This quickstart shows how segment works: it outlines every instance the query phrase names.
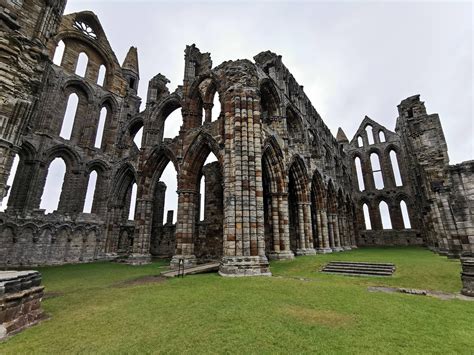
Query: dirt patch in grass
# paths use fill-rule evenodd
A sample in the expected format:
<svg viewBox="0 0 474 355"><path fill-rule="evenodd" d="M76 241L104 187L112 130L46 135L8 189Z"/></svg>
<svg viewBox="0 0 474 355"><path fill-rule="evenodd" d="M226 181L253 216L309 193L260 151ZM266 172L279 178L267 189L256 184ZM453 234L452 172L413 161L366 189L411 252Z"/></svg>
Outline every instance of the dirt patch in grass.
<svg viewBox="0 0 474 355"><path fill-rule="evenodd" d="M330 327L344 327L353 324L355 320L353 316L342 314L334 311L328 310L323 310L313 309L293 306L286 308L283 312L284 314L310 325L322 325Z"/></svg>
<svg viewBox="0 0 474 355"><path fill-rule="evenodd" d="M43 296L43 300L48 299L59 297L64 295L64 293L62 292L54 292L50 291L52 292L45 292Z"/></svg>
<svg viewBox="0 0 474 355"><path fill-rule="evenodd" d="M167 280L165 277L157 275L158 276L146 276L130 280L123 281L113 285L113 287L127 287L141 285L153 283L162 283L166 281Z"/></svg>

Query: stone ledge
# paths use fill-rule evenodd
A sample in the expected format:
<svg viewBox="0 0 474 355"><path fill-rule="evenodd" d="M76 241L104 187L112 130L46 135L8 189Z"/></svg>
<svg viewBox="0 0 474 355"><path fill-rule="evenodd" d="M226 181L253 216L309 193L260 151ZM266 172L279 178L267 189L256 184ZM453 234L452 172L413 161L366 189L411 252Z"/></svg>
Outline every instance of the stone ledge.
<svg viewBox="0 0 474 355"><path fill-rule="evenodd" d="M226 277L233 277L256 276L270 276L272 275L269 269L269 265L268 260L266 256L227 256L222 258L219 270L219 275Z"/></svg>
<svg viewBox="0 0 474 355"><path fill-rule="evenodd" d="M40 286L41 282L41 274L36 271L5 271L0 273L0 339L7 337L41 321L45 316L41 307L41 303L44 293L44 286Z"/></svg>

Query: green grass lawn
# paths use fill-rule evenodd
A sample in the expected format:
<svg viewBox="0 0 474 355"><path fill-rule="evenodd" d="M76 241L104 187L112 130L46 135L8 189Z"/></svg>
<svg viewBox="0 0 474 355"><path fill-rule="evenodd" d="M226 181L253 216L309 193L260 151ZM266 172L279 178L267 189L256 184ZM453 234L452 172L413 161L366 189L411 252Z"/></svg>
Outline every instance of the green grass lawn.
<svg viewBox="0 0 474 355"><path fill-rule="evenodd" d="M0 344L0 354L33 353L239 353L357 353L370 354L457 353L472 354L474 347L474 302L455 300L442 300L424 296L367 292L367 286L382 285L457 292L461 289L459 261L446 259L423 249L413 248L388 248L384 249L364 249L330 255L311 256L272 263L273 278L223 278L213 274L190 276L183 278L143 284L132 284L125 281L149 275L155 275L165 266L164 262L143 266L133 266L104 263L41 268L47 292L56 296L43 300L43 307L52 318L21 333ZM368 277L350 277L320 274L318 270L325 263L333 260L394 262L398 269L392 278Z"/></svg>

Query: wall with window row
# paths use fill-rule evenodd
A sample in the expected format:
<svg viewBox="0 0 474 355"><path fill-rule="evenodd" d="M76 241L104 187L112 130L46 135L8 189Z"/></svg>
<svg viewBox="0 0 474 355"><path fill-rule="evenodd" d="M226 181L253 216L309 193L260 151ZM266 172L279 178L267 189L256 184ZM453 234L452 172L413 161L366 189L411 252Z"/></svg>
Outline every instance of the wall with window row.
<svg viewBox="0 0 474 355"><path fill-rule="evenodd" d="M419 228L419 217L413 202L415 194L412 178L408 172L404 161L406 155L403 144L398 134L387 129L369 118L365 117L351 142L346 144L347 154L352 162L352 178L354 182L354 191L357 202L357 220L359 232L358 245L421 245L425 243Z"/></svg>

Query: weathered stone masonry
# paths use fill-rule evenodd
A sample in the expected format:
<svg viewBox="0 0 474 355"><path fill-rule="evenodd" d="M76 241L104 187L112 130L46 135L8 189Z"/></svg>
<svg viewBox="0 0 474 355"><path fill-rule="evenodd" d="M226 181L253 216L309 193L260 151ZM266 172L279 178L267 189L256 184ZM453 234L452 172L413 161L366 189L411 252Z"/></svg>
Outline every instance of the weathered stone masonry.
<svg viewBox="0 0 474 355"><path fill-rule="evenodd" d="M428 114L418 95L401 101L395 133L366 117L351 142L341 129L335 138L279 56L269 51L262 52L250 60L227 61L213 68L210 53L202 53L193 44L185 49L183 84L171 94L167 87L168 80L160 73L149 81L145 110L141 111L137 88L140 81L137 49L132 47L120 66L96 15L87 11L62 16L66 1L4 1L0 7L1 50L0 55L0 192L10 194L6 211L0 214L0 263L5 266L36 265L89 261L126 256L129 263L146 263L154 256L171 258L172 267L182 260L188 265L221 259L220 274L225 276L270 275L268 260L339 251L367 245L425 245L443 254L455 257L474 253L473 200L473 161L450 167L439 116ZM50 164L58 158L65 162L66 172L57 211L48 214L39 208ZM168 163L177 171L178 199L177 224L170 215L163 221L166 184L159 180ZM179 135L171 139L163 139L165 121L174 110L180 110L183 120ZM77 105L70 136L63 134L71 95L77 95ZM97 177L91 210L86 212L84 205L90 179L95 173ZM15 154L19 155L19 164L12 187L6 184ZM392 228L384 230L380 205L387 206ZM137 189L134 220L128 218L134 185ZM60 43L65 45L60 65L52 62ZM364 187L359 187L355 159L360 159ZM143 132L141 148L132 141L141 128ZM368 210L371 229L366 229L363 208ZM400 170L401 184L394 171L394 153ZM204 199L204 220L199 219L200 199ZM206 180L205 196L200 196L201 176ZM212 109L216 94L221 105L221 112ZM206 158L212 153L218 161L205 166ZM84 73L79 70L84 55L88 58ZM404 218L405 203L411 226ZM104 82L98 80L105 71Z"/></svg>

